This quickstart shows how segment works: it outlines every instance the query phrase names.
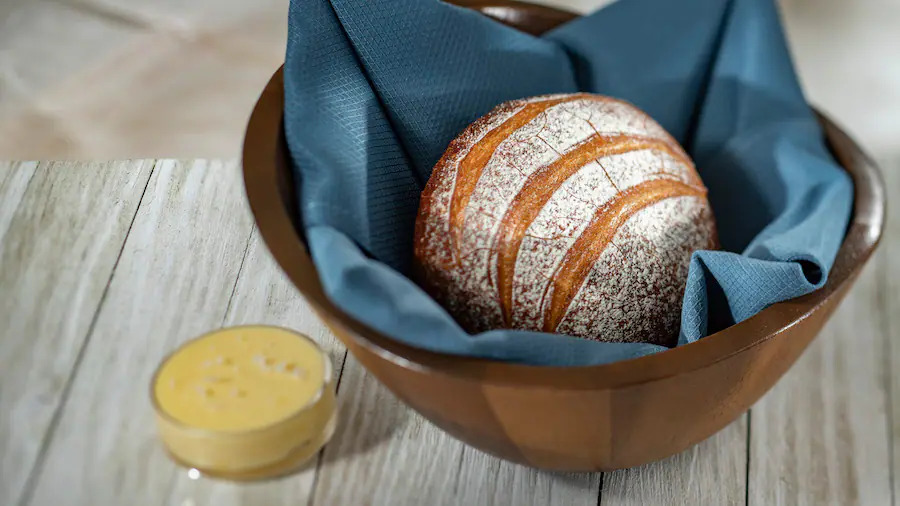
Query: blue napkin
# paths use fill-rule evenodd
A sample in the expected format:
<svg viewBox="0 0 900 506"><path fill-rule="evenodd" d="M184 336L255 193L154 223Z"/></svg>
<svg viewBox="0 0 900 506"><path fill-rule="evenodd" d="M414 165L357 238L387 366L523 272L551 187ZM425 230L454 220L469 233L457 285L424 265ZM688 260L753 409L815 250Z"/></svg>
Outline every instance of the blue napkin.
<svg viewBox="0 0 900 506"><path fill-rule="evenodd" d="M663 351L664 347L646 344L596 342L565 336L502 329L471 336L407 277L412 249L413 226L423 185L449 142L468 125L502 101L548 93L587 91L625 98L652 115L688 149L709 189L723 250L694 253L684 297L679 345L695 341L730 324L746 319L771 304L808 293L824 285L848 222L852 200L851 181L829 156L819 127L799 88L773 0L624 0L537 37L511 29L470 10L433 0L292 0L285 74L285 128L298 185L301 218L310 250L326 292L336 305L366 324L404 343L434 351L540 365L582 365L606 363Z"/></svg>

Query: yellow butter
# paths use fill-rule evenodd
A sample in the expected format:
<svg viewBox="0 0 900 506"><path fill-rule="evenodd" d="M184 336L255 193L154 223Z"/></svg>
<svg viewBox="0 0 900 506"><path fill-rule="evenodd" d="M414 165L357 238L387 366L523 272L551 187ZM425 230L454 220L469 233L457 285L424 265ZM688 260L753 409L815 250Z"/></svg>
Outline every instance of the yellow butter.
<svg viewBox="0 0 900 506"><path fill-rule="evenodd" d="M248 326L223 329L190 341L165 360L158 370L152 385L152 393L161 435L169 451L178 461L211 474L262 477L280 473L316 453L333 432L335 406L330 364L327 355L309 338L281 328L261 326Z"/></svg>

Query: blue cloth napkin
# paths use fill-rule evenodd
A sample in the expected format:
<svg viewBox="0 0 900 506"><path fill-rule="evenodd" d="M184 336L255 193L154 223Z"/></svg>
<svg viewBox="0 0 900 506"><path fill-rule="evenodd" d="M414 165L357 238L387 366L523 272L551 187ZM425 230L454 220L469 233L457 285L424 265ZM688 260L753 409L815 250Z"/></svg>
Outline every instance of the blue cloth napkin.
<svg viewBox="0 0 900 506"><path fill-rule="evenodd" d="M688 149L709 189L723 249L694 253L684 298L679 346L751 316L771 304L808 293L823 286L846 229L852 201L852 183L827 152L819 127L799 88L773 0L624 0L537 37L511 29L470 10L433 0L292 0L285 77L285 128L298 185L301 218L310 250L326 292L336 305L367 325L408 344L434 351L540 365L582 365L606 363L662 351L657 345L602 343L536 332L498 330L471 336L407 277L412 249L413 226L423 185L449 142L468 125L502 101L548 93L587 91L625 98L652 115Z"/></svg>

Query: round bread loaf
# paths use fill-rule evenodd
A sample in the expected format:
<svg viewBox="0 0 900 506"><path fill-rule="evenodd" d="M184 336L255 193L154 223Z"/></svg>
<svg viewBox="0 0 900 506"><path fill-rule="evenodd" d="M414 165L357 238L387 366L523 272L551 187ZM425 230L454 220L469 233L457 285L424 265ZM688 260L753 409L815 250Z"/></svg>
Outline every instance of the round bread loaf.
<svg viewBox="0 0 900 506"><path fill-rule="evenodd" d="M631 104L612 98L588 94L542 96L504 103L468 127L451 145L435 167L423 193L415 230L414 272L418 282L470 332L509 328L561 333L601 341L676 344L682 298L692 251L717 247L714 218L703 185L688 155L658 123Z"/></svg>

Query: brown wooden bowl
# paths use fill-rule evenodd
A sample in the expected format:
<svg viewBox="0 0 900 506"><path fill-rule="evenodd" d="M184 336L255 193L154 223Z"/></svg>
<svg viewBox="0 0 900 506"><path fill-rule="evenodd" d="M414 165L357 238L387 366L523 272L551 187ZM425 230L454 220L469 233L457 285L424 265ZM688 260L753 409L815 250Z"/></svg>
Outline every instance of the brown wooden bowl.
<svg viewBox="0 0 900 506"><path fill-rule="evenodd" d="M282 127L283 83L280 69L266 86L249 121L243 156L246 192L262 237L280 265L319 315L363 365L402 400L455 438L502 458L540 468L576 471L611 470L636 466L680 452L710 436L740 416L784 374L823 326L856 278L881 237L885 211L885 194L879 170L852 140L825 116L819 116L831 150L855 182L855 205L851 223L826 286L810 295L773 305L752 318L694 343L649 356L606 365L583 367L547 367L520 365L433 353L402 344L362 324L336 307L326 296L298 229L294 183ZM539 33L576 16L562 11L514 2L460 2L528 32Z"/></svg>

